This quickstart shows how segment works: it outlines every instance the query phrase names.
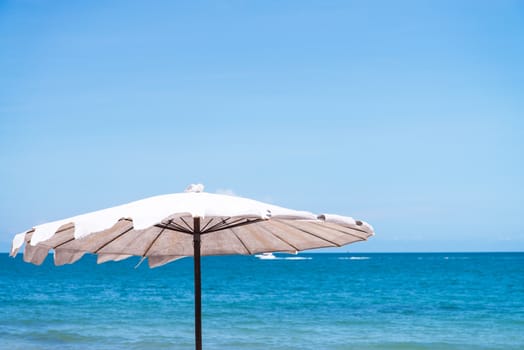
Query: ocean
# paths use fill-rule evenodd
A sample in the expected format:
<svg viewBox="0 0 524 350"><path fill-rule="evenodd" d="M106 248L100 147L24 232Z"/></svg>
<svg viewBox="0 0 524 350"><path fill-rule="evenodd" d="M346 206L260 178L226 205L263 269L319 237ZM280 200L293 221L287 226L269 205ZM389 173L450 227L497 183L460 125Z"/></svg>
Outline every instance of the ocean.
<svg viewBox="0 0 524 350"><path fill-rule="evenodd" d="M524 349L524 253L436 253L360 254L352 253L278 255L278 260L260 260L251 256L202 257L203 349L361 349L365 350L426 349L483 349ZM186 258L156 269L149 269L146 263L135 268L139 259L97 265L95 257L88 255L74 265L55 267L50 256L41 267L24 263L19 255L15 260L0 253L0 349L194 349L193 279L192 258Z"/></svg>

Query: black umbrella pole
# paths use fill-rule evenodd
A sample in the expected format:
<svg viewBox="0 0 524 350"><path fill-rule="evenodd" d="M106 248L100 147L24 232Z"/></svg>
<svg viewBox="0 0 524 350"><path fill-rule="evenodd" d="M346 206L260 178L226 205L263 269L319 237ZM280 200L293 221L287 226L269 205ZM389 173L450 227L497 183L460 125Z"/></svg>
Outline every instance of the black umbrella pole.
<svg viewBox="0 0 524 350"><path fill-rule="evenodd" d="M194 247L194 279L195 315L195 350L202 350L202 333L201 310L201 265L200 267L201 258L200 243L201 245L200 232L200 218L196 217L194 220L194 241L193 239Z"/></svg>

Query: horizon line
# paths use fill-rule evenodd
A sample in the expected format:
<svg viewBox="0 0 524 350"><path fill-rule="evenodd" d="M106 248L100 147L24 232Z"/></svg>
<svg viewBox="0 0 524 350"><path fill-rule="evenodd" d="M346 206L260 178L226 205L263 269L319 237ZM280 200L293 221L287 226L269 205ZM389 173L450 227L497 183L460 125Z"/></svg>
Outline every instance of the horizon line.
<svg viewBox="0 0 524 350"><path fill-rule="evenodd" d="M329 252L323 251L300 251L296 254L302 253L311 254L453 254L476 253L524 253L524 250L506 251L502 250L488 251L480 250L478 251L371 251L367 252L345 251L338 251ZM206 255L202 257L213 256L253 256L256 254L262 254L260 253L255 253L250 255L239 254L217 255ZM271 253L284 254L295 255L294 253L284 252L277 252L279 251ZM9 254L9 251L1 251L0 254ZM98 255L92 253L87 252L84 254L94 255ZM16 254L19 255L23 255L23 251ZM53 254L51 251L48 255ZM137 258L141 256L136 255ZM187 257L192 257L190 256L184 256Z"/></svg>

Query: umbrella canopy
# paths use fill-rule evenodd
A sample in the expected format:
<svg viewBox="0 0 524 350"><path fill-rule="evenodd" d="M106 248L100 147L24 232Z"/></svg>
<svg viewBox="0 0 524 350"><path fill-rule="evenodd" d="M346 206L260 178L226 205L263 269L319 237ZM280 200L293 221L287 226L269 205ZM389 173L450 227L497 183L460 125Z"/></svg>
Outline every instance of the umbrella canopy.
<svg viewBox="0 0 524 350"><path fill-rule="evenodd" d="M327 214L316 215L310 212L294 210L235 196L205 193L202 185L190 185L186 192L152 197L122 205L36 226L28 231L18 234L14 237L10 255L14 257L25 242L24 261L39 265L44 261L50 250L54 250L54 262L57 266L78 261L86 253L98 254L97 263L122 260L132 256L147 258L150 267L157 267L182 257L193 256L195 264L195 326L196 348L201 350L200 285L200 256L240 254L247 255L264 252L293 252L322 247L337 247L367 239L375 233L369 224L349 217Z"/></svg>

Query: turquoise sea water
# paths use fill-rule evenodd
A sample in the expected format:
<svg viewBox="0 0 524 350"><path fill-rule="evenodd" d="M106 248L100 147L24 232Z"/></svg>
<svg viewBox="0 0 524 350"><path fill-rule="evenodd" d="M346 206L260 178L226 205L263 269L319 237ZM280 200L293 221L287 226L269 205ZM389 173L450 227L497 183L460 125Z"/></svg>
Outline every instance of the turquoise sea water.
<svg viewBox="0 0 524 350"><path fill-rule="evenodd" d="M280 255L278 260L261 260L245 256L204 257L202 262L203 310L203 349L524 349L524 253L346 254L300 254L301 260L284 258L298 256ZM23 263L20 256L14 259L0 253L0 349L193 349L193 291L192 258L187 258L150 271L146 263L135 269L136 259L98 265L91 255L72 265L54 268L51 257L40 267Z"/></svg>

